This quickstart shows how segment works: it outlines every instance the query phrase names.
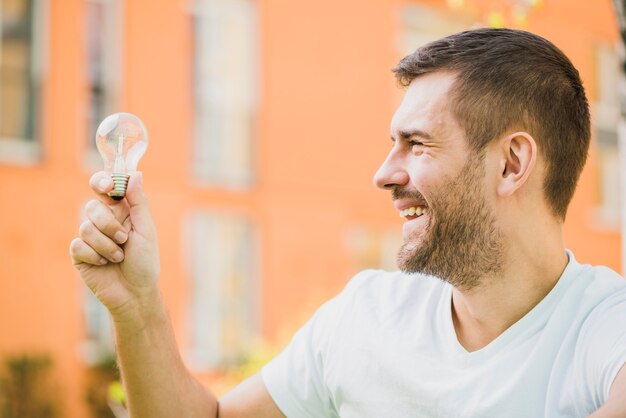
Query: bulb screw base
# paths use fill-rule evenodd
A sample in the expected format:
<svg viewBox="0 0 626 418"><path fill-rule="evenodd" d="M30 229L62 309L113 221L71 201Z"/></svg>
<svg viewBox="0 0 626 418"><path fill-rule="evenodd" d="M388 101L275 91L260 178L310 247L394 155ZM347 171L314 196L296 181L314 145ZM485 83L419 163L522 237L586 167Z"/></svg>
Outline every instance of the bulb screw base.
<svg viewBox="0 0 626 418"><path fill-rule="evenodd" d="M109 195L112 199L117 200L122 200L125 196L127 188L128 183L130 176L126 174L120 173L112 173L111 176L113 180L114 186Z"/></svg>

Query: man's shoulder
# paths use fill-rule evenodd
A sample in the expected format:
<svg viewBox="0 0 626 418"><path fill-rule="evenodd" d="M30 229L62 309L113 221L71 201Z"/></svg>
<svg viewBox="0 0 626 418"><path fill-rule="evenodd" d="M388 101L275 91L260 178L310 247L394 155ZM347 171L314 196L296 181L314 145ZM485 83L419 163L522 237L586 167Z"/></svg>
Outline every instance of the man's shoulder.
<svg viewBox="0 0 626 418"><path fill-rule="evenodd" d="M613 310L617 309L626 314L626 279L615 271L605 266L591 266L589 270L590 281L585 291L585 297L589 297L598 301L595 311Z"/></svg>
<svg viewBox="0 0 626 418"><path fill-rule="evenodd" d="M607 266L599 265L593 266L588 264L588 273L592 276L594 280L604 285L612 287L616 289L622 288L626 288L626 279L621 275Z"/></svg>
<svg viewBox="0 0 626 418"><path fill-rule="evenodd" d="M626 296L626 279L622 276L607 266L598 265L583 264L579 266L579 273L576 280L584 289L584 293L581 295L583 299L593 301L599 304L612 297L618 294Z"/></svg>
<svg viewBox="0 0 626 418"><path fill-rule="evenodd" d="M580 266L581 270L576 279L569 298L571 305L575 306L576 314L580 319L579 343L605 344L607 335L625 335L624 329L624 322L626 322L626 279L616 272L608 267L599 265L595 266L585 264Z"/></svg>

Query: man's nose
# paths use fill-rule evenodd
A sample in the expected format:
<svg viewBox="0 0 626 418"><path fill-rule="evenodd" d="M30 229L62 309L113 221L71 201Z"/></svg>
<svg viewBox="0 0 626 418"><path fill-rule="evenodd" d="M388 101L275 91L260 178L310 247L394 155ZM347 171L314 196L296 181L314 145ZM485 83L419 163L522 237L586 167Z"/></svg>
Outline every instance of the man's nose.
<svg viewBox="0 0 626 418"><path fill-rule="evenodd" d="M407 184L409 180L408 172L404 168L400 161L398 161L398 156L391 152L376 173L374 177L374 182L377 187L388 190L399 186L403 186Z"/></svg>

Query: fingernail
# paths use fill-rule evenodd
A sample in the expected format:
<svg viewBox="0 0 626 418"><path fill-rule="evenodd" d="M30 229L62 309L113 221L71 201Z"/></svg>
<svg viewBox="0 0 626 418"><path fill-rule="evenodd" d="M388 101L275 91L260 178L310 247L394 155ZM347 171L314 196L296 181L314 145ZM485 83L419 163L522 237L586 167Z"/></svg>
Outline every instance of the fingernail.
<svg viewBox="0 0 626 418"><path fill-rule="evenodd" d="M127 239L127 237L126 233L122 231L118 231L114 236L115 241L119 244L123 244Z"/></svg>
<svg viewBox="0 0 626 418"><path fill-rule="evenodd" d="M106 178L102 178L98 183L99 188L103 190L107 188L108 187L110 183L110 179Z"/></svg>
<svg viewBox="0 0 626 418"><path fill-rule="evenodd" d="M106 258L102 257L99 261L100 266L101 265L104 265L108 263L108 260Z"/></svg>
<svg viewBox="0 0 626 418"><path fill-rule="evenodd" d="M112 259L115 262L120 262L122 261L124 257L122 252L120 251L118 251L113 254Z"/></svg>

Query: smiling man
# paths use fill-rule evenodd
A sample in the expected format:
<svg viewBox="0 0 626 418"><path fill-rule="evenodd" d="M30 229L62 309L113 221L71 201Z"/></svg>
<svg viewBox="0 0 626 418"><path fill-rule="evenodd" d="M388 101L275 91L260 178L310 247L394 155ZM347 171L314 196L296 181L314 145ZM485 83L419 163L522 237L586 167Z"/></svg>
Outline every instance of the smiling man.
<svg viewBox="0 0 626 418"><path fill-rule="evenodd" d="M626 417L626 281L608 268L580 264L564 246L561 228L586 158L591 137L588 105L579 75L568 59L551 42L527 32L502 29L482 29L456 34L429 44L403 59L394 71L407 92L391 123L392 149L375 177L376 185L390 192L395 208L405 220L403 232L404 243L398 254L399 272L365 271L354 277L339 295L322 306L295 336L288 347L254 376L218 401L192 378L181 362L157 285L159 272L155 233L139 176L132 177L126 201L116 203L106 195L112 184L104 173L93 175L92 186L100 197L86 206L87 220L70 247L73 260L84 280L110 311L114 321L120 365L132 417L460 417L492 418L581 417Z"/></svg>
<svg viewBox="0 0 626 418"><path fill-rule="evenodd" d="M485 187L482 183L485 176L484 151L471 148L459 123L450 110L450 91L455 89L456 75L446 70L422 76L410 84L403 101L392 122L392 139L395 145L387 160L377 175L375 181L379 187L390 189L397 210L408 220L403 227L404 244L398 258L399 268L406 272L416 272L438 276L457 286L470 287L485 275L499 273L504 249L501 235L489 204L482 199L485 195Z"/></svg>

